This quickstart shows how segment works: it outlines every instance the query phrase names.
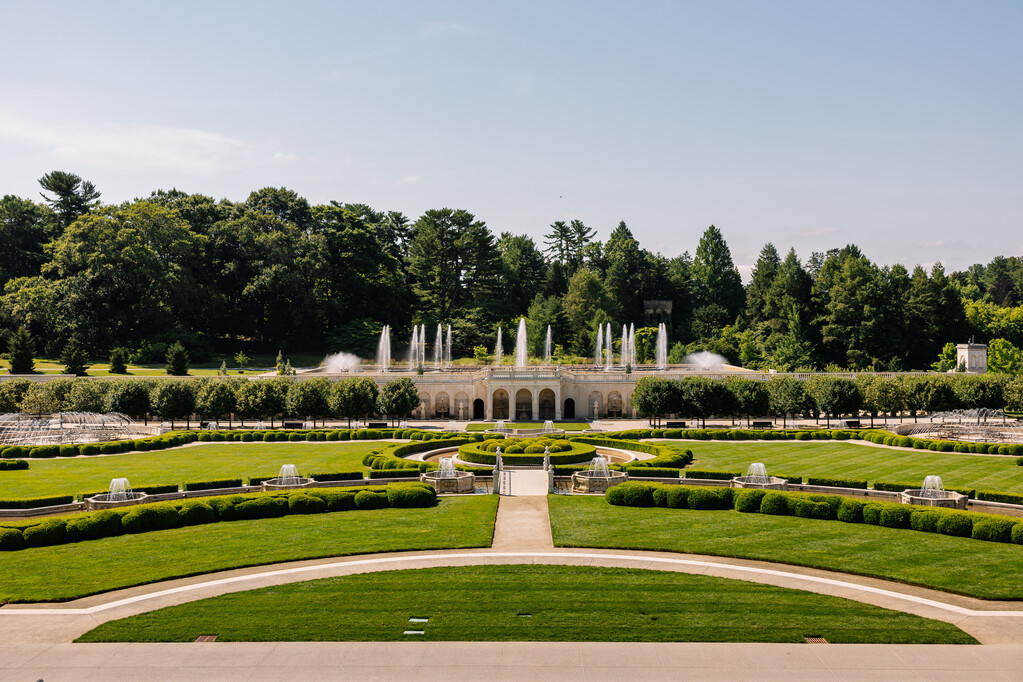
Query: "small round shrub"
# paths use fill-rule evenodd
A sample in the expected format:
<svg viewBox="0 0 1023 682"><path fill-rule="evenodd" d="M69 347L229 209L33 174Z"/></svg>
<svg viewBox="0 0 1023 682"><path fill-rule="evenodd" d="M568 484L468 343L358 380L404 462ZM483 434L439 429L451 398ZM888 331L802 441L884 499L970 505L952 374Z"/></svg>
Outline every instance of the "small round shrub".
<svg viewBox="0 0 1023 682"><path fill-rule="evenodd" d="M866 503L858 500L843 499L837 511L837 519L847 523L864 523L863 510Z"/></svg>
<svg viewBox="0 0 1023 682"><path fill-rule="evenodd" d="M610 504L618 506L647 507L654 506L653 491L656 486L652 484L636 482L625 482L608 489L605 494L605 498Z"/></svg>
<svg viewBox="0 0 1023 682"><path fill-rule="evenodd" d="M934 533L937 532L937 527L941 514L935 511L913 511L910 518L910 528L917 531Z"/></svg>
<svg viewBox="0 0 1023 682"><path fill-rule="evenodd" d="M734 496L734 506L737 511L745 513L755 513L759 512L763 497L765 496L767 491L758 489L744 489L737 492Z"/></svg>
<svg viewBox="0 0 1023 682"><path fill-rule="evenodd" d="M904 505L889 504L882 507L880 518L880 525L884 527L893 528L909 528L912 510Z"/></svg>
<svg viewBox="0 0 1023 682"><path fill-rule="evenodd" d="M399 485L387 485L386 495L390 507L397 508L421 508L435 506L437 497L436 492L432 486L414 485Z"/></svg>
<svg viewBox="0 0 1023 682"><path fill-rule="evenodd" d="M283 516L288 513L288 502L286 498L267 495L241 501L235 507L237 518L246 520L250 519L273 518Z"/></svg>
<svg viewBox="0 0 1023 682"><path fill-rule="evenodd" d="M13 551L22 549L25 545L22 531L15 528L6 528L0 527L0 551Z"/></svg>
<svg viewBox="0 0 1023 682"><path fill-rule="evenodd" d="M388 498L386 492L377 492L365 490L358 492L355 496L355 505L357 510L369 510L386 508L388 505Z"/></svg>
<svg viewBox="0 0 1023 682"><path fill-rule="evenodd" d="M807 432L798 432L794 435L796 440L811 440L811 435Z"/></svg>
<svg viewBox="0 0 1023 682"><path fill-rule="evenodd" d="M719 494L719 490L700 487L691 489L686 496L688 505L690 509L705 510L721 509L726 507L726 502L723 496ZM720 490L730 490L726 488Z"/></svg>
<svg viewBox="0 0 1023 682"><path fill-rule="evenodd" d="M296 433L292 433L287 436L287 440L291 442L298 442L304 440L301 434Z"/></svg>
<svg viewBox="0 0 1023 682"><path fill-rule="evenodd" d="M198 434L198 440L204 442L213 440L212 433L207 431L203 431Z"/></svg>
<svg viewBox="0 0 1023 682"><path fill-rule="evenodd" d="M30 467L28 460L20 459L22 460L0 460L0 471L9 470L24 470Z"/></svg>
<svg viewBox="0 0 1023 682"><path fill-rule="evenodd" d="M862 509L862 515L864 523L871 525L880 525L880 520L882 508L882 505L878 503L866 503Z"/></svg>
<svg viewBox="0 0 1023 682"><path fill-rule="evenodd" d="M765 494L761 501L760 512L764 514L775 515L787 515L790 513L788 497L781 493L772 491Z"/></svg>
<svg viewBox="0 0 1023 682"><path fill-rule="evenodd" d="M66 522L58 519L49 519L37 525L25 528L22 532L25 547L38 547L56 545L64 542L66 534Z"/></svg>
<svg viewBox="0 0 1023 682"><path fill-rule="evenodd" d="M973 524L971 535L973 539L995 542L1010 542L1012 530L1017 522L1013 520L1005 519L982 519Z"/></svg>
<svg viewBox="0 0 1023 682"><path fill-rule="evenodd" d="M288 499L288 508L290 514L309 514L326 512L327 508L326 502L322 499L318 497L314 497L304 493L290 495Z"/></svg>
<svg viewBox="0 0 1023 682"><path fill-rule="evenodd" d="M668 507L667 500L668 486L659 486L654 489L652 496L654 504L654 506L661 507Z"/></svg>
<svg viewBox="0 0 1023 682"><path fill-rule="evenodd" d="M23 458L28 456L28 448L21 446L11 446L4 449L3 456L6 458Z"/></svg>
<svg viewBox="0 0 1023 682"><path fill-rule="evenodd" d="M815 501L807 499L796 499L793 511L795 516L803 518L807 518L821 520L829 520L833 518L831 507L827 503Z"/></svg>
<svg viewBox="0 0 1023 682"><path fill-rule="evenodd" d="M64 457L71 457L78 456L79 452L78 446L74 445L60 445L59 448L59 456Z"/></svg>
<svg viewBox="0 0 1023 682"><path fill-rule="evenodd" d="M1018 522L1011 528L1010 539L1013 544L1019 544L1023 545L1023 522ZM2 539L0 539L0 548L2 548Z"/></svg>
<svg viewBox="0 0 1023 682"><path fill-rule="evenodd" d="M236 505L245 498L238 495L229 495L227 496L219 496L208 499L208 503L214 512L217 521L231 521L237 519Z"/></svg>
<svg viewBox="0 0 1023 682"><path fill-rule="evenodd" d="M59 455L59 445L43 445L41 446L32 447L29 451L29 457L34 458L52 458Z"/></svg>
<svg viewBox="0 0 1023 682"><path fill-rule="evenodd" d="M223 441L226 439L224 433L220 431L216 431L211 434L213 441Z"/></svg>
<svg viewBox="0 0 1023 682"><path fill-rule="evenodd" d="M973 520L969 514L964 512L949 511L942 513L937 525L937 532L946 535L961 537L971 537L972 533Z"/></svg>
<svg viewBox="0 0 1023 682"><path fill-rule="evenodd" d="M178 509L178 522L181 527L206 524L215 522L217 516L213 508L210 504L199 501L190 501L182 504Z"/></svg>
<svg viewBox="0 0 1023 682"><path fill-rule="evenodd" d="M240 440L244 442L251 442L255 439L252 433L247 432L240 435Z"/></svg>

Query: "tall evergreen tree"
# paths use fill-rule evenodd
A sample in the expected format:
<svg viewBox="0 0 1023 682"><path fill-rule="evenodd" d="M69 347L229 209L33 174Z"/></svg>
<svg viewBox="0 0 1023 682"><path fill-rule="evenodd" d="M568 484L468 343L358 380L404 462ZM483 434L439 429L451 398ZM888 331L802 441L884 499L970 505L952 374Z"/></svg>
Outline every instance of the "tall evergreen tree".
<svg viewBox="0 0 1023 682"><path fill-rule="evenodd" d="M776 248L771 243L767 243L762 249L752 273L750 283L746 290L746 315L751 323L758 323L766 321L769 317L767 306L767 299L781 266L781 260Z"/></svg>
<svg viewBox="0 0 1023 682"><path fill-rule="evenodd" d="M9 340L8 354L11 374L29 374L34 373L34 361L35 347L31 336L27 327L23 326L12 334Z"/></svg>
<svg viewBox="0 0 1023 682"><path fill-rule="evenodd" d="M641 290L645 265L645 260L638 243L622 220L607 241L604 254L607 264L607 270L605 274L605 284L613 303L614 318L624 321L641 321L643 312Z"/></svg>
<svg viewBox="0 0 1023 682"><path fill-rule="evenodd" d="M91 182L85 181L79 176L72 173L61 171L53 171L41 177L38 181L43 190L50 192L52 196L41 193L43 197L53 210L58 214L62 227L66 227L99 204L100 193Z"/></svg>
<svg viewBox="0 0 1023 682"><path fill-rule="evenodd" d="M743 309L745 302L745 293L742 286L741 277L732 260L730 251L720 231L712 224L704 233L699 242L692 265L692 276L700 306L706 308L716 305L711 314L703 316L708 322L712 316L720 326L732 322Z"/></svg>

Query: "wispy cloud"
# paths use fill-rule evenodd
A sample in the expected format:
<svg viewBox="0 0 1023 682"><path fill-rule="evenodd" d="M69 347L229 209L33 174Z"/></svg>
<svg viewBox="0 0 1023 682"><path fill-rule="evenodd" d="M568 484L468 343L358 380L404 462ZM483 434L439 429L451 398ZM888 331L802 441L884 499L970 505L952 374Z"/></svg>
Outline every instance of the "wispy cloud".
<svg viewBox="0 0 1023 682"><path fill-rule="evenodd" d="M417 183L422 179L422 175L407 175L400 178L393 183L398 186L413 184Z"/></svg>
<svg viewBox="0 0 1023 682"><path fill-rule="evenodd" d="M198 175L211 175L249 163L257 163L275 160L292 160L288 154L261 152L255 145L219 132L142 123L101 122L90 123L50 121L0 110L0 138L11 143L40 147L59 161L84 161L103 166L132 167L138 169L154 168Z"/></svg>
<svg viewBox="0 0 1023 682"><path fill-rule="evenodd" d="M475 28L467 25L455 23L437 22L432 21L424 24L420 27L420 37L425 40L432 40L454 35L470 35L476 33Z"/></svg>

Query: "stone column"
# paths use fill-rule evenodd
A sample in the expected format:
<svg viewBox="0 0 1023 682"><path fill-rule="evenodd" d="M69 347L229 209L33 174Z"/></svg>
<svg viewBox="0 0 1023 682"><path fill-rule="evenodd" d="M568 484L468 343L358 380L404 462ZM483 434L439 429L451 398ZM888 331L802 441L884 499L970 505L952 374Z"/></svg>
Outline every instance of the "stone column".
<svg viewBox="0 0 1023 682"><path fill-rule="evenodd" d="M532 403L532 411L531 418L534 422L539 419L539 389L534 387L531 391Z"/></svg>

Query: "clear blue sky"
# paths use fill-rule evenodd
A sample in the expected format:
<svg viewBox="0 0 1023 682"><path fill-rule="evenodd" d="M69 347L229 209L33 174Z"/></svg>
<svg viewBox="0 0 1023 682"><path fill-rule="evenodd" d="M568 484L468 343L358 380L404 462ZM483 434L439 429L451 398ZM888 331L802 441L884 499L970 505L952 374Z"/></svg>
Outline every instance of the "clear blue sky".
<svg viewBox="0 0 1023 682"><path fill-rule="evenodd" d="M671 255L694 251L701 232L712 222L723 231L738 266L750 266L767 240L801 255L854 242L878 263L944 263L952 270L999 255L1023 255L1023 2L599 2L434 3L419 2L283 3L0 2L4 38L0 45L0 192L38 198L36 179L53 168L75 172L95 182L105 201L119 202L171 187L240 201L259 186L288 186L313 201L357 201L416 217L427 208L468 208L493 229L541 237L553 220L578 218L597 229L600 240L623 218L644 247Z"/></svg>

